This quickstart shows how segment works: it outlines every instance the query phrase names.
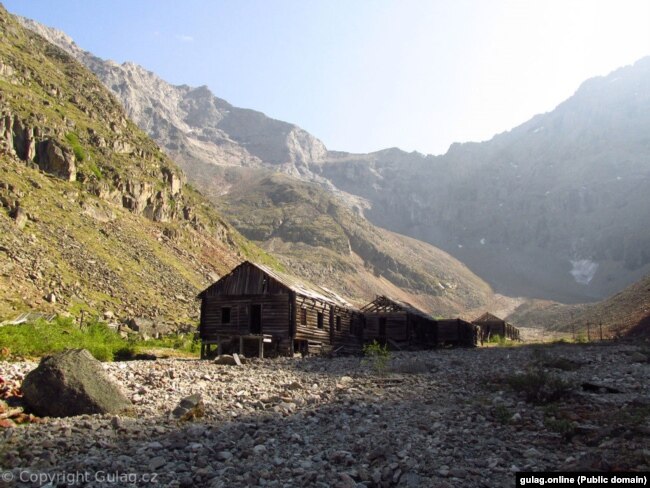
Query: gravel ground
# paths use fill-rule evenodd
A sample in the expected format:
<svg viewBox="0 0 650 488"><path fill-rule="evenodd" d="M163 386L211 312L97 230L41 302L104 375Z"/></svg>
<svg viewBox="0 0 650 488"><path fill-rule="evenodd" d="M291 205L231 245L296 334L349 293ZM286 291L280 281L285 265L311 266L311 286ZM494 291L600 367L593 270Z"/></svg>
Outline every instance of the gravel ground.
<svg viewBox="0 0 650 488"><path fill-rule="evenodd" d="M612 343L581 345L529 346L394 354L386 371L379 371L357 358L255 359L240 367L217 365L209 361L173 359L108 363L104 367L136 405L134 416L98 415L49 420L0 430L0 486L57 486L57 482L89 486L182 486L231 487L256 486L285 487L301 486L514 487L514 473L521 470L649 470L650 462L650 347L646 344ZM180 422L169 416L181 398L194 393L202 393L206 415L197 421ZM19 382L36 363L0 363L0 374L8 383ZM512 388L509 377L527 374Z"/></svg>

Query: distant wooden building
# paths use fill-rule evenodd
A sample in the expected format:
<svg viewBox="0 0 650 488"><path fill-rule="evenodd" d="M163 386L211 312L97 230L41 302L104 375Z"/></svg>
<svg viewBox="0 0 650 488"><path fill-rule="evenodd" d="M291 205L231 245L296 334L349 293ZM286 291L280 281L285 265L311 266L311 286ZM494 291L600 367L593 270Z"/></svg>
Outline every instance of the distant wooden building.
<svg viewBox="0 0 650 488"><path fill-rule="evenodd" d="M520 333L518 328L498 317L488 312L486 312L472 322L474 324L480 327L480 334L481 342L485 341L489 341L491 337L498 336L513 340L520 340Z"/></svg>
<svg viewBox="0 0 650 488"><path fill-rule="evenodd" d="M201 314L199 331L202 342L202 357L210 356L212 345L218 344L221 351L251 348L251 354L292 354L296 352L312 353L332 349L349 351L360 350L363 318L360 313L336 294L324 288L315 286L265 266L245 261L198 295L201 300Z"/></svg>
<svg viewBox="0 0 650 488"><path fill-rule="evenodd" d="M461 319L437 319L408 303L384 296L380 296L362 308L365 320L365 327L363 333L363 342L368 343L374 340L397 349L425 349L448 346L473 347L477 345L478 337L478 327Z"/></svg>
<svg viewBox="0 0 650 488"><path fill-rule="evenodd" d="M360 309L364 315L363 341L367 343L374 341L391 346L398 349L407 348L419 348L436 347L437 341L435 319L429 315L408 303L384 296L377 296L377 298Z"/></svg>
<svg viewBox="0 0 650 488"><path fill-rule="evenodd" d="M480 335L480 329L478 326L459 318L454 319L441 319L436 321L436 325L437 347L447 346L473 347L477 346Z"/></svg>

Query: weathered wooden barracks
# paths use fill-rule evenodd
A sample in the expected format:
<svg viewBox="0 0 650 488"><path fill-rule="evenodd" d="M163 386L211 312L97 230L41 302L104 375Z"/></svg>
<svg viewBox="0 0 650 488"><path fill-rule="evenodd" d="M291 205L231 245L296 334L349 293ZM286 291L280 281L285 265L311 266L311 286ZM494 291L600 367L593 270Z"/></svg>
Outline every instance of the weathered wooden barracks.
<svg viewBox="0 0 650 488"><path fill-rule="evenodd" d="M520 340L520 332L518 328L498 317L488 312L487 312L471 322L480 327L480 336L481 342L485 341L489 341L491 337L500 336L512 340Z"/></svg>
<svg viewBox="0 0 650 488"><path fill-rule="evenodd" d="M360 310L364 313L365 325L363 332L363 342L369 342L376 340L380 343L390 345L397 349L428 348L446 346L461 346L472 347L477 344L478 335L476 326L461 319L436 319L406 302L384 296L379 296Z"/></svg>
<svg viewBox="0 0 650 488"><path fill-rule="evenodd" d="M221 351L253 349L254 353L292 354L296 352L313 353L335 348L350 351L361 348L362 314L334 293L324 288L312 285L264 266L245 261L198 295L201 300L201 315L199 331L202 342L202 357L209 355L211 347L216 344Z"/></svg>
<svg viewBox="0 0 650 488"><path fill-rule="evenodd" d="M311 353L333 351L350 353L361 351L362 346L375 340L394 349L417 349L437 347L445 345L474 347L477 342L477 327L460 319L438 320L405 302L383 296L379 296L359 311L333 292L252 262L245 261L198 295L201 300L201 314L199 332L202 343L201 356L208 357L216 346L219 353L240 351L248 355Z"/></svg>
<svg viewBox="0 0 650 488"><path fill-rule="evenodd" d="M388 344L394 348L401 349L417 345L421 347L433 347L437 342L435 326L435 320L430 316L405 302L384 296L377 296L375 300L364 306L361 310L364 314L365 324L363 332L363 339L367 342L377 341L382 344Z"/></svg>

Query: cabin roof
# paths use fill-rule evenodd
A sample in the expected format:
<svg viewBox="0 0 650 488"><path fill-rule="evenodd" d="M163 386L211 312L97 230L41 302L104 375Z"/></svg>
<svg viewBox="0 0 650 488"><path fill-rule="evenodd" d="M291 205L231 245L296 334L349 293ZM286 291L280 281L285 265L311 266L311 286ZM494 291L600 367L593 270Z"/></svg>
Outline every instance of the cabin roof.
<svg viewBox="0 0 650 488"><path fill-rule="evenodd" d="M492 314L488 312L485 313L471 322L506 322L505 320Z"/></svg>
<svg viewBox="0 0 650 488"><path fill-rule="evenodd" d="M290 290L300 295L334 305L354 310L356 308L343 298L328 288L311 284L307 281L273 269L267 266L249 261L244 261L236 267L228 274L222 277L199 294L196 298L203 298L205 293L215 284L224 279L231 276L244 266L252 266L260 270Z"/></svg>
<svg viewBox="0 0 650 488"><path fill-rule="evenodd" d="M435 320L432 316L419 309L407 302L403 301L383 295L378 295L373 301L362 307L361 311L372 313L372 312L403 311L410 313L429 320Z"/></svg>

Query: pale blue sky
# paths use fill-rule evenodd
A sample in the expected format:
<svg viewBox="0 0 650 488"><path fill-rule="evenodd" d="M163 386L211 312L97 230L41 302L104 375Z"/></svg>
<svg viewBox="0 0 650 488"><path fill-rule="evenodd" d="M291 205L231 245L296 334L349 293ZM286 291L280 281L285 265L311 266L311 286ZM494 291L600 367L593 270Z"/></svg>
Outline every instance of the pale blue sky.
<svg viewBox="0 0 650 488"><path fill-rule="evenodd" d="M191 0L3 0L7 10L63 30L83 48L103 58L136 62L174 84L208 85L216 95L238 106L256 109L278 119L296 123L321 139L332 150L371 151L393 146L435 154L444 153L452 142L485 140L555 106L571 95L586 78L606 73L650 54L650 0L544 0L540 1L510 0L231 0L227 1Z"/></svg>

